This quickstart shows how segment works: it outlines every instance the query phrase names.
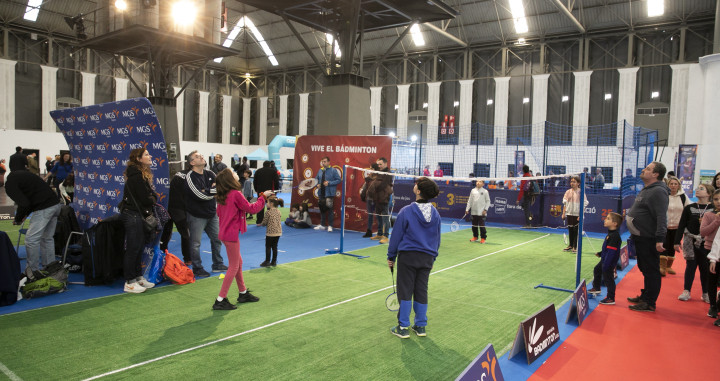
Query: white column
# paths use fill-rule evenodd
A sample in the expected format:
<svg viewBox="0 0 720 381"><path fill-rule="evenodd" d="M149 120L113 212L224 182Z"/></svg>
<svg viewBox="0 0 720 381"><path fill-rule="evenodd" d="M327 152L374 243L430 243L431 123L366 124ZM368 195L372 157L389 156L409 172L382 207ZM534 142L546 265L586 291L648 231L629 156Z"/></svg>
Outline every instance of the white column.
<svg viewBox="0 0 720 381"><path fill-rule="evenodd" d="M634 125L634 120L636 101L636 88L638 67L631 67L618 69L619 73L618 102L618 118L617 139L616 143L618 146L622 146L624 128L620 128L623 120L627 121L630 125Z"/></svg>
<svg viewBox="0 0 720 381"><path fill-rule="evenodd" d="M703 111L702 124L699 126L688 124L694 130L699 130L700 138L696 141L685 141L688 143L698 143L702 144L698 151L696 179L700 169L711 169L718 170L720 166L718 158L718 152L720 152L720 141L718 138L718 99L720 99L720 54L713 54L699 58L699 64L703 77L704 89L702 97L702 103Z"/></svg>
<svg viewBox="0 0 720 381"><path fill-rule="evenodd" d="M494 136L497 144L502 145L506 145L508 116L509 92L509 83L510 77L496 77L494 79L496 84L495 88L494 115Z"/></svg>
<svg viewBox="0 0 720 381"><path fill-rule="evenodd" d="M222 144L230 144L231 130L231 121L232 95L222 95L223 99L222 118L221 141Z"/></svg>
<svg viewBox="0 0 720 381"><path fill-rule="evenodd" d="M0 59L0 129L13 130L15 129L15 68L17 62L12 60Z"/></svg>
<svg viewBox="0 0 720 381"><path fill-rule="evenodd" d="M204 143L207 142L208 130L209 112L208 108L209 104L209 92L203 91L198 91L199 95L198 120L198 142Z"/></svg>
<svg viewBox="0 0 720 381"><path fill-rule="evenodd" d="M183 91L176 99L176 108L178 129L178 133L179 141L183 141L184 135L184 96L185 92ZM173 87L175 96L179 93L182 87Z"/></svg>
<svg viewBox="0 0 720 381"><path fill-rule="evenodd" d="M280 102L279 117L279 130L278 134L282 136L287 136L288 119L287 121L288 101L288 95L280 95L279 98Z"/></svg>
<svg viewBox="0 0 720 381"><path fill-rule="evenodd" d="M439 104L440 88L441 82L431 82L427 84L428 86L428 109L427 124L425 127L427 131L427 144L432 145L437 144L438 134L439 110Z"/></svg>
<svg viewBox="0 0 720 381"><path fill-rule="evenodd" d="M532 133L531 137L533 145L544 144L545 122L547 118L548 80L549 80L549 74L532 75L533 84L532 93Z"/></svg>
<svg viewBox="0 0 720 381"><path fill-rule="evenodd" d="M49 112L57 109L57 101L56 97L57 91L57 67L41 66L42 74L42 132L57 132L56 125Z"/></svg>
<svg viewBox="0 0 720 381"><path fill-rule="evenodd" d="M472 116L472 109L473 79L467 80L460 80L460 96L459 115L457 127L459 130L459 144L470 144Z"/></svg>
<svg viewBox="0 0 720 381"><path fill-rule="evenodd" d="M668 142L668 147L674 147L684 142L684 136L685 136L688 94L690 64L676 64L671 66L672 72L672 76L669 121Z"/></svg>
<svg viewBox="0 0 720 381"><path fill-rule="evenodd" d="M573 106L573 118L572 122L573 128L573 145L586 145L588 132L587 127L589 123L590 82L592 71L584 71L582 72L574 72L575 81L574 85Z"/></svg>
<svg viewBox="0 0 720 381"><path fill-rule="evenodd" d="M407 133L408 116L409 84L402 85L397 85L398 89L398 106L397 115L396 130L396 134L398 138L408 138Z"/></svg>
<svg viewBox="0 0 720 381"><path fill-rule="evenodd" d="M308 113L308 99L309 93L299 93L300 100L299 105L299 136L307 135Z"/></svg>
<svg viewBox="0 0 720 381"><path fill-rule="evenodd" d="M250 124L251 102L251 98L243 98L242 124L242 145L250 145Z"/></svg>
<svg viewBox="0 0 720 381"><path fill-rule="evenodd" d="M129 81L128 79L115 77L116 86L115 91L115 101L118 101L127 99L128 89L128 85Z"/></svg>
<svg viewBox="0 0 720 381"><path fill-rule="evenodd" d="M150 95L150 84L149 81L146 85L146 92L145 97L149 97Z"/></svg>
<svg viewBox="0 0 720 381"><path fill-rule="evenodd" d="M381 97L382 87L370 87L370 93L371 97L370 102L371 126L373 133L378 132L380 127L381 113Z"/></svg>
<svg viewBox="0 0 720 381"><path fill-rule="evenodd" d="M260 102L259 109L259 145L267 145L267 105L268 97L264 96L259 98Z"/></svg>
<svg viewBox="0 0 720 381"><path fill-rule="evenodd" d="M96 74L92 73L81 72L82 80L82 86L81 101L82 106L87 106L95 104L95 92L96 78Z"/></svg>

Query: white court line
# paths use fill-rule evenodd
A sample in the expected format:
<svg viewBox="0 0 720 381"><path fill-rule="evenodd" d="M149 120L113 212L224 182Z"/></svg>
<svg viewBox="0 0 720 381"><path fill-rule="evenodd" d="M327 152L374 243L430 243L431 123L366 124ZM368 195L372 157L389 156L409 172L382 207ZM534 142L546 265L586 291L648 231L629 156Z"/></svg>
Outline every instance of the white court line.
<svg viewBox="0 0 720 381"><path fill-rule="evenodd" d="M389 286L365 294L310 311L280 320L258 327L242 332L206 343L152 359L88 378L82 381L95 380L107 376L115 374L155 362L181 354L189 352L232 339L243 335L251 333L283 323L293 320L357 300L392 288L394 286ZM487 254L452 266L444 269L433 272L432 275L472 262L476 260L497 254L532 242L550 236L550 233L546 235Z"/></svg>
<svg viewBox="0 0 720 381"><path fill-rule="evenodd" d="M1 362L0 363L0 371L7 376L10 380L15 381L22 381L22 379L9 369Z"/></svg>

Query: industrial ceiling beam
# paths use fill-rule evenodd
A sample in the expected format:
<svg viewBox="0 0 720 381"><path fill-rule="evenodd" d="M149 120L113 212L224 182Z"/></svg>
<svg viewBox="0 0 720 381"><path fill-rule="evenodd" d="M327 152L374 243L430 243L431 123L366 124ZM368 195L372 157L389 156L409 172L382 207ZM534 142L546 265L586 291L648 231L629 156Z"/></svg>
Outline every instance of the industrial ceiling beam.
<svg viewBox="0 0 720 381"><path fill-rule="evenodd" d="M385 60L385 59L394 49L402 40L409 32L411 28L414 23L413 23L409 25L405 28L405 29L395 41L388 50L384 53L382 57L375 62L369 71L369 72L373 72L379 64Z"/></svg>
<svg viewBox="0 0 720 381"><path fill-rule="evenodd" d="M292 24L285 13L284 13L281 15L286 24L301 44L321 71L325 72L325 68L322 65L318 59L312 52L310 48L296 29Z"/></svg>
<svg viewBox="0 0 720 381"><path fill-rule="evenodd" d="M576 26L580 32L584 34L586 31L582 24L574 17L570 10L568 10L562 2L561 0L553 0L553 1L558 9L566 15Z"/></svg>
<svg viewBox="0 0 720 381"><path fill-rule="evenodd" d="M443 36L455 42L464 47L467 47L468 45L466 42L457 37L438 27L431 23L424 23L423 25L429 28Z"/></svg>

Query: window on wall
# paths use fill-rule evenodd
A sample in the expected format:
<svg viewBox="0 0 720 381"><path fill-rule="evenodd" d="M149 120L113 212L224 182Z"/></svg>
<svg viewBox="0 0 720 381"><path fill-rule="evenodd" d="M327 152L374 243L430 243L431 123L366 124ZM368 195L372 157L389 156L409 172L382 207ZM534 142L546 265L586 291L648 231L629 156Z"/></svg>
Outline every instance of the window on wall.
<svg viewBox="0 0 720 381"><path fill-rule="evenodd" d="M475 123L471 126L471 145L494 145L494 126L485 124Z"/></svg>
<svg viewBox="0 0 720 381"><path fill-rule="evenodd" d="M476 177L489 177L490 175L490 164L486 163L474 163L473 166L473 172Z"/></svg>
<svg viewBox="0 0 720 381"><path fill-rule="evenodd" d="M546 175L554 175L565 174L566 172L566 166L560 165L547 165L546 168Z"/></svg>
<svg viewBox="0 0 720 381"><path fill-rule="evenodd" d="M454 176L454 163L450 162L439 162L438 164L442 170L444 176L450 176L450 177Z"/></svg>

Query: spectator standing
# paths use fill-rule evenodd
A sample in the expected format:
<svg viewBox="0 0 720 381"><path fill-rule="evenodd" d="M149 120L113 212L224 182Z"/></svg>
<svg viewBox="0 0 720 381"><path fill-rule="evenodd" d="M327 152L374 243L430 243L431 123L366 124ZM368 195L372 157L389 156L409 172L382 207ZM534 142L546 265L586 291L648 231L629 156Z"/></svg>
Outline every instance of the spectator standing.
<svg viewBox="0 0 720 381"><path fill-rule="evenodd" d="M214 163L211 169L215 174L217 174L221 171L228 167L227 166L226 164L222 162L223 156L220 154L216 154L214 157Z"/></svg>
<svg viewBox="0 0 720 381"><path fill-rule="evenodd" d="M7 171L7 169L5 165L5 159L0 159L0 187L4 186L5 180L5 175Z"/></svg>
<svg viewBox="0 0 720 381"><path fill-rule="evenodd" d="M338 171L330 166L330 158L326 156L321 161L321 167L316 176L318 183L318 205L319 205L321 221L319 225L315 227L315 230L323 230L327 229L328 232L332 232L332 228L334 216L334 201L337 190L337 186L342 181Z"/></svg>
<svg viewBox="0 0 720 381"><path fill-rule="evenodd" d="M667 229L666 238L664 242L664 255L660 255L660 268L661 276L666 276L666 274L677 274L672 268L675 256L674 244L676 235L682 235L682 231L678 233L678 228L684 207L690 203L681 186L680 181L677 177L672 176L668 176L666 184L670 190L669 201L667 213Z"/></svg>
<svg viewBox="0 0 720 381"><path fill-rule="evenodd" d="M186 177L186 190L185 195L187 220L191 239L193 272L196 277L206 277L210 275L203 267L200 252L200 248L203 230L210 240L212 256L212 272L220 272L229 269L223 263L221 252L222 243L218 237L219 231L219 221L216 212L216 203L215 199L216 189L216 176L214 172L204 169L207 163L203 156L196 151L192 151L188 156L188 162L191 168Z"/></svg>
<svg viewBox="0 0 720 381"><path fill-rule="evenodd" d="M36 158L37 154L34 152L27 156L27 160L28 164L27 163L28 170L32 173L36 175L40 175L40 172L38 162Z"/></svg>
<svg viewBox="0 0 720 381"><path fill-rule="evenodd" d="M175 225L181 238L181 249L184 263L188 266L192 264L192 247L188 222L186 213L185 190L187 181L186 177L190 170L186 168L176 173L170 181L168 201L168 213L171 218L163 228L163 233L161 238L160 249L166 251L173 231L173 224Z"/></svg>
<svg viewBox="0 0 720 381"><path fill-rule="evenodd" d="M525 223L524 227L532 227L532 218L531 205L533 201L532 185L530 181L526 180L522 180L520 185L520 189L516 203L516 204L520 204L524 212L525 219ZM523 177L531 177L532 175L528 166L524 164L522 168L523 172Z"/></svg>
<svg viewBox="0 0 720 381"><path fill-rule="evenodd" d="M429 177L430 175L429 165L426 165L423 170L423 176Z"/></svg>
<svg viewBox="0 0 720 381"><path fill-rule="evenodd" d="M52 157L50 156L46 156L46 160L45 164L46 174L51 170L54 165L54 162Z"/></svg>
<svg viewBox="0 0 720 381"><path fill-rule="evenodd" d="M60 161L56 162L52 169L50 171L48 175L46 175L45 180L50 176L50 174L54 175L53 180L53 185L56 189L58 198L59 200L61 197L59 186L65 179L68 175L68 174L73 172L73 167L72 160L70 154L66 152L61 157Z"/></svg>
<svg viewBox="0 0 720 381"><path fill-rule="evenodd" d="M561 218L566 219L566 223L568 227L568 233L569 237L568 246L562 251L569 251L576 252L579 235L579 216L581 211L580 200L580 188L579 188L581 180L578 176L572 176L570 183L571 188L566 191L563 197L563 212ZM586 194L583 203L583 209L589 204Z"/></svg>
<svg viewBox="0 0 720 381"><path fill-rule="evenodd" d="M276 171L273 169L270 161L263 161L263 167L259 169L255 172L253 183L254 188L258 195L258 198L261 193L269 190L274 191L279 189L279 178ZM264 209L261 209L257 214L257 218L256 222L257 226L261 226L264 216Z"/></svg>
<svg viewBox="0 0 720 381"><path fill-rule="evenodd" d="M22 147L18 146L16 148L16 153L10 156L9 164L9 168L11 172L17 170L27 170L28 161L26 156L23 152Z"/></svg>
<svg viewBox="0 0 720 381"><path fill-rule="evenodd" d="M709 211L712 212L713 207L710 201L710 196L714 191L714 187L709 184L700 184L695 193L698 201L685 207L681 216L675 237L674 250L681 250L680 245L682 240L682 250L686 263L684 278L684 290L682 294L678 296L678 300L685 301L689 300L696 269L699 269L702 294L702 299L709 304L709 298L707 290L708 282L709 265L707 256L708 252L705 250L703 238L700 234L700 222L704 214Z"/></svg>
<svg viewBox="0 0 720 381"><path fill-rule="evenodd" d="M626 173L621 182L621 192L624 193L631 192L635 191L635 188L636 180L632 173L632 169L626 169Z"/></svg>
<svg viewBox="0 0 720 381"><path fill-rule="evenodd" d="M364 179L365 183L361 189L360 194L361 201L366 202L367 222L367 228L366 233L362 236L365 238L373 237L372 232L373 222L375 215L376 210L374 200L367 195L369 189L372 184L373 180L377 177L377 173L373 172L368 174ZM378 169L377 163L373 163L370 168L374 171L377 171ZM378 216L378 225L380 222Z"/></svg>
<svg viewBox="0 0 720 381"><path fill-rule="evenodd" d="M484 189L484 180L476 180L476 187L471 190L466 207L466 214L470 213L472 217L472 228L473 238L469 240L475 243L478 239L478 227L480 231L480 243L485 243L487 237L485 225L485 220L491 203L488 190Z"/></svg>
<svg viewBox="0 0 720 381"><path fill-rule="evenodd" d="M713 250L713 245L716 240L718 230L720 226L720 189L716 189L712 194L711 201L713 207L712 211L706 212L701 220L700 233L704 240L704 245L706 252L710 252L707 257L709 261L708 292L710 308L707 315L713 318L717 318L718 312L718 301L717 294L718 282L720 279L720 268L717 268L717 262L720 261L720 257L717 250Z"/></svg>
<svg viewBox="0 0 720 381"><path fill-rule="evenodd" d="M377 173L368 190L368 198L372 199L375 206L375 210L378 215L378 231L375 237L372 237L373 240L378 240L382 244L388 243L390 226L390 221L393 187L392 188L393 180L392 176L387 174ZM390 169L387 164L387 159L382 157L375 161L379 172L390 173Z"/></svg>
<svg viewBox="0 0 720 381"><path fill-rule="evenodd" d="M597 192L601 191L604 189L605 181L604 176L601 169L600 168L596 168L596 174L594 179L593 180L593 187L596 193Z"/></svg>
<svg viewBox="0 0 720 381"><path fill-rule="evenodd" d="M27 264L25 273L30 280L34 279L33 272L39 270L40 262L44 266L55 260L55 247L53 238L61 208L57 196L47 184L39 177L26 170L15 170L9 174L5 185L7 196L15 202L18 207L14 218L13 225L20 225L27 216L34 213L30 221L25 237L25 243L27 254Z"/></svg>
<svg viewBox="0 0 720 381"><path fill-rule="evenodd" d="M665 250L663 246L667 229L667 212L669 200L669 189L662 180L666 173L666 167L660 162L651 162L641 171L640 178L644 185L627 214L627 227L635 244L638 266L644 277L644 286L639 296L627 298L634 305L628 306L632 310L637 311L654 312L661 287L660 260L660 254Z"/></svg>
<svg viewBox="0 0 720 381"><path fill-rule="evenodd" d="M433 177L443 177L444 175L444 173L440 165L438 164L435 171L434 170Z"/></svg>
<svg viewBox="0 0 720 381"><path fill-rule="evenodd" d="M238 175L239 178L242 186L243 179L243 175L245 171L250 169L250 168L247 162L248 160L246 156L242 157L242 162L234 166L234 169Z"/></svg>

